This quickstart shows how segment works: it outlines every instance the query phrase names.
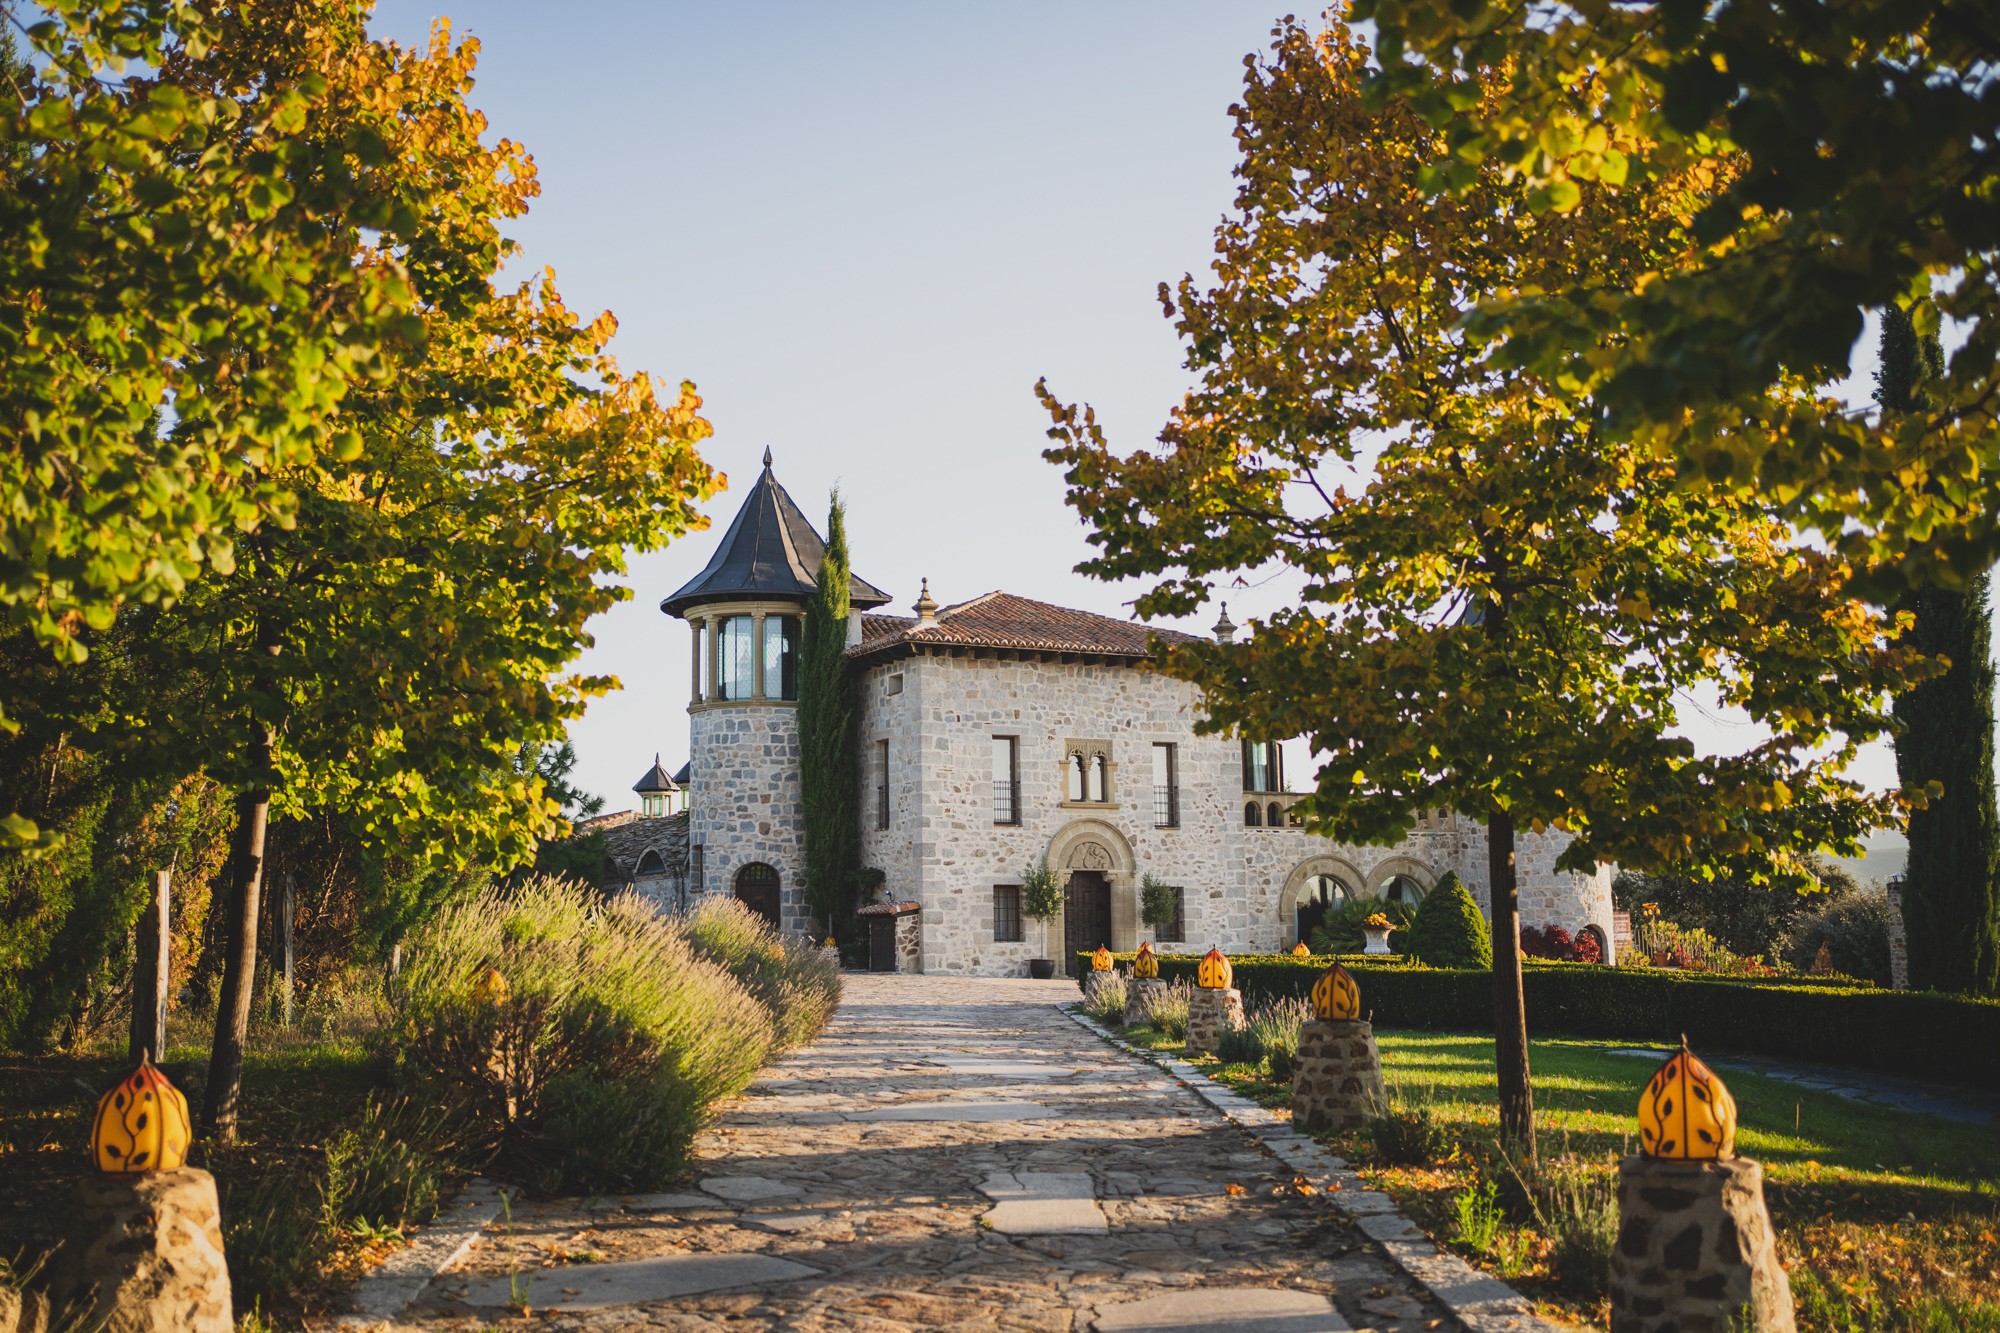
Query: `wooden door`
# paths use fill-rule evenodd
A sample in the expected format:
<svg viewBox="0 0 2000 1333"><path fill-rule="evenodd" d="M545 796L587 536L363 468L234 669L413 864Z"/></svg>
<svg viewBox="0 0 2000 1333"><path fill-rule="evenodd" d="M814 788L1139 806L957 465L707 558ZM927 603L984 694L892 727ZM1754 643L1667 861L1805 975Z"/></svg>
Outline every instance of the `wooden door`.
<svg viewBox="0 0 2000 1333"><path fill-rule="evenodd" d="M780 886L778 872L772 867L763 863L751 863L743 867L736 876L735 893L742 902L765 919L774 930L780 928Z"/></svg>
<svg viewBox="0 0 2000 1333"><path fill-rule="evenodd" d="M1093 951L1110 943L1110 887L1103 873L1098 871L1077 870L1072 872L1065 888L1064 910L1065 926L1065 948L1060 968L1065 975L1075 975L1078 966L1076 956L1081 951Z"/></svg>

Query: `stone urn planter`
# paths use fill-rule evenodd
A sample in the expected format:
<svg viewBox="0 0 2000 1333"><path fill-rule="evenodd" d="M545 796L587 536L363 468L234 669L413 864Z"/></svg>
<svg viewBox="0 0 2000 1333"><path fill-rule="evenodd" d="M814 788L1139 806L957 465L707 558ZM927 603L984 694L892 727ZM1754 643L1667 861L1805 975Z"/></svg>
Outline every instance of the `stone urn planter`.
<svg viewBox="0 0 2000 1333"><path fill-rule="evenodd" d="M1378 913L1363 923L1362 928L1365 939L1364 954L1379 955L1390 955L1389 936L1395 925Z"/></svg>

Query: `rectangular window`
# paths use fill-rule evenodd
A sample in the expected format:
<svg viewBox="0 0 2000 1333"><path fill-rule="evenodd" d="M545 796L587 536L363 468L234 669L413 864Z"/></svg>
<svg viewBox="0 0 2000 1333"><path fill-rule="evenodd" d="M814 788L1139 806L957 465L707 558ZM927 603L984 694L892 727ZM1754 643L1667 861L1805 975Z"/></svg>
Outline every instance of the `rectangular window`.
<svg viewBox="0 0 2000 1333"><path fill-rule="evenodd" d="M1171 828L1179 826L1177 779L1177 746L1171 743L1155 743L1152 748L1154 820L1156 827Z"/></svg>
<svg viewBox="0 0 2000 1333"><path fill-rule="evenodd" d="M1011 736L993 736L992 741L992 771L994 823L998 825L1017 825L1021 824L1020 789L1018 761L1018 738Z"/></svg>
<svg viewBox="0 0 2000 1333"><path fill-rule="evenodd" d="M693 844L689 850L689 881L692 887L698 891L704 887L704 859L705 849L702 844Z"/></svg>
<svg viewBox="0 0 2000 1333"><path fill-rule="evenodd" d="M754 619L749 616L733 616L722 620L718 637L719 669L716 697L721 700L746 700L752 697L754 686L755 656Z"/></svg>
<svg viewBox="0 0 2000 1333"><path fill-rule="evenodd" d="M1002 885L994 887L993 908L993 937L995 942L1022 942L1024 938L1021 905L1021 887L1017 885Z"/></svg>
<svg viewBox="0 0 2000 1333"><path fill-rule="evenodd" d="M889 741L881 740L876 743L877 756L876 825L878 829L890 828L889 757Z"/></svg>
<svg viewBox="0 0 2000 1333"><path fill-rule="evenodd" d="M1162 944L1175 943L1185 943L1186 938L1185 921L1185 888L1176 887L1174 891L1174 915L1172 920L1157 929L1157 942Z"/></svg>
<svg viewBox="0 0 2000 1333"><path fill-rule="evenodd" d="M799 657L798 622L795 618L775 615L764 618L764 688L766 697L794 701L798 696L797 666Z"/></svg>
<svg viewBox="0 0 2000 1333"><path fill-rule="evenodd" d="M1247 792L1283 792L1282 761L1278 745L1272 742L1244 740L1242 744L1243 766L1243 790Z"/></svg>

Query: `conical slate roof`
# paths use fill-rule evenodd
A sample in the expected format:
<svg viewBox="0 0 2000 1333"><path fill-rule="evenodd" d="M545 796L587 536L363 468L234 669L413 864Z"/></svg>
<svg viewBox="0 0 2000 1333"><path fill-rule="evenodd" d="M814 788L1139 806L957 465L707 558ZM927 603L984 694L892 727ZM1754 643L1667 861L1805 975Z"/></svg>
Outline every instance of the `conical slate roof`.
<svg viewBox="0 0 2000 1333"><path fill-rule="evenodd" d="M824 541L773 475L769 449L765 451L763 472L750 491L710 562L697 577L660 603L662 611L676 616L701 603L748 598L806 599L813 593L816 575L825 552ZM856 610L885 605L890 597L855 574L851 580L850 600Z"/></svg>
<svg viewBox="0 0 2000 1333"><path fill-rule="evenodd" d="M678 791L679 787L665 771L656 753L655 764L631 789L638 794L669 793Z"/></svg>

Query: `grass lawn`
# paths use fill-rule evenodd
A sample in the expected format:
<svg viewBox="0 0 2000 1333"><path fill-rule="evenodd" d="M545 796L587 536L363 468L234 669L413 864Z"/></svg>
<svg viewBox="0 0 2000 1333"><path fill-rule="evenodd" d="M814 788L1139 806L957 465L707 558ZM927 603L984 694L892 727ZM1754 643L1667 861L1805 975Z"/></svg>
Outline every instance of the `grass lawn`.
<svg viewBox="0 0 2000 1333"><path fill-rule="evenodd" d="M1738 1151L1762 1162L1782 1260L1789 1271L1802 1331L2000 1331L2000 1131L1874 1107L1745 1072L1721 1070L1739 1108ZM1548 1317L1601 1329L1609 1323L1605 1295L1560 1284L1550 1262L1551 1242L1522 1207L1483 1251L1465 1244L1457 1233L1455 1201L1484 1179L1510 1174L1494 1147L1497 1131L1492 1040L1472 1035L1386 1031L1377 1033L1393 1102L1426 1106L1459 1145L1442 1160L1418 1167L1381 1165L1366 1130L1327 1139L1438 1239L1518 1286ZM1565 1158L1580 1171L1609 1172L1616 1155L1636 1147L1636 1104L1652 1062L1609 1052L1623 1043L1543 1039L1530 1043L1539 1143L1543 1159ZM1288 1103L1290 1087L1272 1082L1262 1068L1203 1061L1211 1074L1268 1106ZM1177 1050L1180 1044L1143 1029L1126 1035L1136 1044Z"/></svg>
<svg viewBox="0 0 2000 1333"><path fill-rule="evenodd" d="M358 1041L263 1045L246 1053L239 1142L223 1149L197 1139L188 1162L212 1172L218 1180L238 1314L258 1306L290 1323L317 1307L392 1237L384 1234L322 1225L326 1142L338 1130L359 1120L376 1084ZM122 1056L60 1055L35 1057L0 1055L0 1260L25 1270L62 1238L69 1188L90 1169L87 1147L97 1096L130 1070ZM178 1062L206 1063L206 1049L172 1049L166 1069L179 1075ZM199 1119L199 1101L190 1094L190 1112Z"/></svg>

